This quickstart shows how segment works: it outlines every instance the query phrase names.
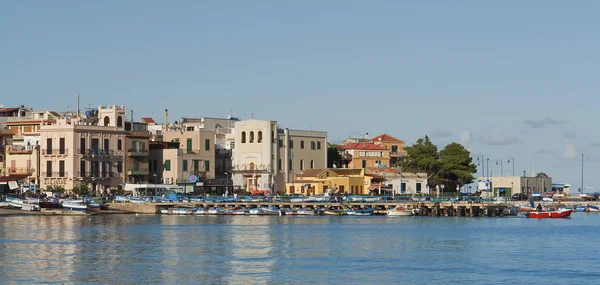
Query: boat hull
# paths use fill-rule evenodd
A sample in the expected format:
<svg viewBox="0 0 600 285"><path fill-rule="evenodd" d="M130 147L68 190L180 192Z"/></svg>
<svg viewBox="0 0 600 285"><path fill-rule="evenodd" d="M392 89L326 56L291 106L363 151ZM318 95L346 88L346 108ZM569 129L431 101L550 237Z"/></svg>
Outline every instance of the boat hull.
<svg viewBox="0 0 600 285"><path fill-rule="evenodd" d="M529 212L527 215L528 218L544 219L569 218L573 210L568 209L570 210L547 211L539 211L541 212L533 211Z"/></svg>

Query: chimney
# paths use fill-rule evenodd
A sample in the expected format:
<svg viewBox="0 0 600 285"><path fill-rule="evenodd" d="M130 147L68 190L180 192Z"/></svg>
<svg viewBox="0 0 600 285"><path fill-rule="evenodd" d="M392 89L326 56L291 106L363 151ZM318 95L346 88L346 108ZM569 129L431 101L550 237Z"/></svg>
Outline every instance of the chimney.
<svg viewBox="0 0 600 285"><path fill-rule="evenodd" d="M367 133L365 133L365 139L368 140L369 138L369 134Z"/></svg>
<svg viewBox="0 0 600 285"><path fill-rule="evenodd" d="M169 130L168 129L168 109L165 109L165 123L164 121L165 127L165 131Z"/></svg>

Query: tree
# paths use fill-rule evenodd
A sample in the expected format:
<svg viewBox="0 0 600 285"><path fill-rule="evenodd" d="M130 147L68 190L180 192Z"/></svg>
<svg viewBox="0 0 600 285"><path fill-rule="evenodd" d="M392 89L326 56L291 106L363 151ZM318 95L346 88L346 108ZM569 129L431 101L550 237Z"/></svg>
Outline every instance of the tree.
<svg viewBox="0 0 600 285"><path fill-rule="evenodd" d="M74 188L73 191L75 194L82 195L87 195L89 190L89 188L87 184L81 183L78 187Z"/></svg>
<svg viewBox="0 0 600 285"><path fill-rule="evenodd" d="M428 174L428 185L437 185L437 180L441 167L438 150L437 146L431 142L428 136L424 136L426 137L418 139L416 143L410 146L405 147L406 155L402 160L402 165L405 170L411 172L420 173L424 172Z"/></svg>
<svg viewBox="0 0 600 285"><path fill-rule="evenodd" d="M536 177L541 178L546 178L550 177L546 174L547 173L541 172L537 174Z"/></svg>
<svg viewBox="0 0 600 285"><path fill-rule="evenodd" d="M342 165L342 158L339 152L337 144L334 144L328 143L327 150L327 167L332 169L334 162L337 167L341 167Z"/></svg>
<svg viewBox="0 0 600 285"><path fill-rule="evenodd" d="M441 167L440 172L440 176L444 183L450 186L458 185L462 186L473 182L474 178L473 173L476 173L477 167L473 162L469 151L462 146L461 144L453 142L445 146L445 147L439 154Z"/></svg>

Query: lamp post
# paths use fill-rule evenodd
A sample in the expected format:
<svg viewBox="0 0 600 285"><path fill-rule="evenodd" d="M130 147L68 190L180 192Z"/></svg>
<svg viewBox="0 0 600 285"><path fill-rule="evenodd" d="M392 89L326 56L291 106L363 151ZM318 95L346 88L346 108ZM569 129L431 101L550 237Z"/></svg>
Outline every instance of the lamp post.
<svg viewBox="0 0 600 285"><path fill-rule="evenodd" d="M489 171L489 178L490 182L489 180L490 190L489 188L490 192L490 201L491 201L494 195L493 194L493 186L492 182L493 178L493 172L494 174L493 170L491 171Z"/></svg>
<svg viewBox="0 0 600 285"><path fill-rule="evenodd" d="M478 155L480 156L477 156L478 165L481 165L482 169L481 170L481 176L484 177L485 173L485 167L483 163L484 161L484 156L482 155ZM481 161L480 159L481 157Z"/></svg>
<svg viewBox="0 0 600 285"><path fill-rule="evenodd" d="M584 184L583 179L584 175L583 170L584 154L582 152L581 157L581 191L582 195L584 192Z"/></svg>
<svg viewBox="0 0 600 285"><path fill-rule="evenodd" d="M499 158L496 162L496 166L497 165L499 164L501 168L500 173L501 175L499 176L503 176L503 161L500 159Z"/></svg>
<svg viewBox="0 0 600 285"><path fill-rule="evenodd" d="M305 190L304 192L304 174L302 170L301 173L300 173L302 177L301 178L301 194L304 194Z"/></svg>
<svg viewBox="0 0 600 285"><path fill-rule="evenodd" d="M228 193L228 186L229 174L228 172L224 172L226 175L225 191L225 193Z"/></svg>
<svg viewBox="0 0 600 285"><path fill-rule="evenodd" d="M441 191L441 196L444 197L444 190L445 186L446 185L442 184L440 186L442 193Z"/></svg>
<svg viewBox="0 0 600 285"><path fill-rule="evenodd" d="M155 173L154 172L153 177L155 186L154 189L154 194L156 197L157 192L156 194L157 186L157 174Z"/></svg>
<svg viewBox="0 0 600 285"><path fill-rule="evenodd" d="M509 157L509 160L508 158L507 163L511 163L512 165L512 176L515 176L515 170L514 172L515 167L514 162L514 157Z"/></svg>
<svg viewBox="0 0 600 285"><path fill-rule="evenodd" d="M400 158L400 194L402 194L402 184L403 180L402 173L402 167L403 157L402 155L398 158ZM392 192L392 197L394 197L395 191Z"/></svg>

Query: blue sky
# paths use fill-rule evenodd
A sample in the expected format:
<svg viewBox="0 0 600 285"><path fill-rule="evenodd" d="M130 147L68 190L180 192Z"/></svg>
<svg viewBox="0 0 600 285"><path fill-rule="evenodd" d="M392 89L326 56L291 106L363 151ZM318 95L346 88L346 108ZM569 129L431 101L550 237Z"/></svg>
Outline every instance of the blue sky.
<svg viewBox="0 0 600 285"><path fill-rule="evenodd" d="M0 104L11 106L23 104L38 109L75 110L75 93L81 94L81 105L118 104L134 110L135 117L152 116L161 123L164 109L169 108L170 118L201 116L224 117L232 110L236 117L278 120L283 127L328 131L330 140L336 141L368 132L373 136L386 132L411 144L427 134L441 147L452 141L463 142L474 154L503 160L504 170L512 174L512 166L505 161L510 157L515 157L515 172L520 173L525 169L548 173L556 181L581 186L581 153L585 153L585 185L600 191L599 165L600 137L595 127L599 88L600 19L595 14L600 8L598 1L275 1L141 1L3 1L0 5ZM490 163L490 169L500 174L500 167Z"/></svg>

